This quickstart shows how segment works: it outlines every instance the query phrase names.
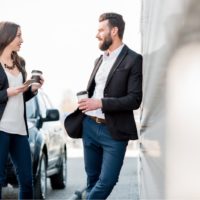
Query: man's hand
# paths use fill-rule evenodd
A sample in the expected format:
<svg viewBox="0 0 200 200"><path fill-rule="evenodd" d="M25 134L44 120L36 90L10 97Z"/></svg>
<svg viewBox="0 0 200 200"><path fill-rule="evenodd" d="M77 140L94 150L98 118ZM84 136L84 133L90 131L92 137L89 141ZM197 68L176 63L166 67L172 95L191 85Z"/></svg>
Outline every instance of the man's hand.
<svg viewBox="0 0 200 200"><path fill-rule="evenodd" d="M79 106L78 106L81 111L82 109L83 114L84 113L88 111L95 110L101 108L102 108L102 101L97 99L87 98L88 99L83 99L78 102Z"/></svg>

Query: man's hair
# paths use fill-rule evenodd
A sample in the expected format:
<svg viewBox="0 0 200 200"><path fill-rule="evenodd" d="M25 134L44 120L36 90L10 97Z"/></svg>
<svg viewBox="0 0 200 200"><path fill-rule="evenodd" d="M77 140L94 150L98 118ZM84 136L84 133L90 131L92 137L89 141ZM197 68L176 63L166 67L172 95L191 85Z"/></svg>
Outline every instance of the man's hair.
<svg viewBox="0 0 200 200"><path fill-rule="evenodd" d="M99 22L101 22L105 20L108 20L109 25L111 28L116 27L118 28L118 34L120 39L124 38L123 37L125 27L125 23L123 19L122 15L115 13L105 13L101 14L99 18Z"/></svg>

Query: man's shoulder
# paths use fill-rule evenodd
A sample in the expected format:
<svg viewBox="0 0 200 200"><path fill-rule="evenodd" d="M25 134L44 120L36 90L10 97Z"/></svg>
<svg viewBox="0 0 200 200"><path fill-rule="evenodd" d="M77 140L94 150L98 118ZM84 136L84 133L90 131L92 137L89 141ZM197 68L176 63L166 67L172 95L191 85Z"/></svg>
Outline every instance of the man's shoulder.
<svg viewBox="0 0 200 200"><path fill-rule="evenodd" d="M126 54L128 58L136 60L135 59L135 58L139 58L138 57L142 59L142 55L139 53L131 49L126 45L125 44L123 50L127 52Z"/></svg>
<svg viewBox="0 0 200 200"><path fill-rule="evenodd" d="M135 56L143 56L138 52L137 52L134 50L130 48L126 45L124 45L124 48L127 50L128 54L131 54Z"/></svg>

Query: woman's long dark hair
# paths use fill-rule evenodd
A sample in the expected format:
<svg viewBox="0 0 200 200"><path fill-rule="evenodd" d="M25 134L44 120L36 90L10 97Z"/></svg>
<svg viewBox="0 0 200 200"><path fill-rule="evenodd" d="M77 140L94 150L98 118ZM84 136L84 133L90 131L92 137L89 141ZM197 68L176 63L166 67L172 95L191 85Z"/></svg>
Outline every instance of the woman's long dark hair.
<svg viewBox="0 0 200 200"><path fill-rule="evenodd" d="M0 22L0 55L2 54L4 50L15 38L17 34L18 28L20 27L19 25L12 22ZM13 64L16 65L20 72L24 72L22 73L26 74L24 66L21 65L21 59L17 53L18 52L13 51L11 55L11 59L13 60Z"/></svg>

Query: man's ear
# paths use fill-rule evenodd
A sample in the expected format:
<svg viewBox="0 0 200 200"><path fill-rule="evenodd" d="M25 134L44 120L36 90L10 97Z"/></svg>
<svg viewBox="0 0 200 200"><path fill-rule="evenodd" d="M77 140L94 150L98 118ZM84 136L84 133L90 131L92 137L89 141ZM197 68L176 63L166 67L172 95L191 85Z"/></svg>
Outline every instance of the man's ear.
<svg viewBox="0 0 200 200"><path fill-rule="evenodd" d="M118 34L118 27L113 27L111 32L113 36L117 36Z"/></svg>

